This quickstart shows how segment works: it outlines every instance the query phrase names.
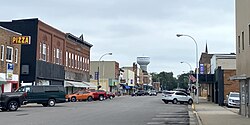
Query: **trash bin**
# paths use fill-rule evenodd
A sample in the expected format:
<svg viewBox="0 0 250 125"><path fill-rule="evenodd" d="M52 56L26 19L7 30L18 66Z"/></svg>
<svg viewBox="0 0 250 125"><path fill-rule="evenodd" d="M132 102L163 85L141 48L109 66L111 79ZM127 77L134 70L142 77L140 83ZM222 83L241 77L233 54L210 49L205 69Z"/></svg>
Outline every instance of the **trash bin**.
<svg viewBox="0 0 250 125"><path fill-rule="evenodd" d="M211 100L211 96L209 95L207 95L207 101L210 101Z"/></svg>

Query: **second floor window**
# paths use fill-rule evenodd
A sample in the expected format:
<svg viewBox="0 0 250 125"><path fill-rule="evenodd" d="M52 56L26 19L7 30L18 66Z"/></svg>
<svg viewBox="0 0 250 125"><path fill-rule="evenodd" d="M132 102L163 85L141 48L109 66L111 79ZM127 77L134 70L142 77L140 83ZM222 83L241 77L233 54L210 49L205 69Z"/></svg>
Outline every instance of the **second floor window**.
<svg viewBox="0 0 250 125"><path fill-rule="evenodd" d="M6 61L8 62L12 62L13 54L13 48L8 46L7 47L6 51L7 49L6 54Z"/></svg>
<svg viewBox="0 0 250 125"><path fill-rule="evenodd" d="M15 63L19 62L18 61L18 49L16 47L15 52Z"/></svg>
<svg viewBox="0 0 250 125"><path fill-rule="evenodd" d="M44 42L42 45L42 60L45 61L46 61L46 44Z"/></svg>
<svg viewBox="0 0 250 125"><path fill-rule="evenodd" d="M0 55L1 57L0 58L2 62L4 59L4 45L1 45L1 51Z"/></svg>
<svg viewBox="0 0 250 125"><path fill-rule="evenodd" d="M66 55L65 60L66 58L66 64L65 64L67 68L68 64L68 52L66 50Z"/></svg>
<svg viewBox="0 0 250 125"><path fill-rule="evenodd" d="M58 49L56 49L56 64L60 64L60 50Z"/></svg>

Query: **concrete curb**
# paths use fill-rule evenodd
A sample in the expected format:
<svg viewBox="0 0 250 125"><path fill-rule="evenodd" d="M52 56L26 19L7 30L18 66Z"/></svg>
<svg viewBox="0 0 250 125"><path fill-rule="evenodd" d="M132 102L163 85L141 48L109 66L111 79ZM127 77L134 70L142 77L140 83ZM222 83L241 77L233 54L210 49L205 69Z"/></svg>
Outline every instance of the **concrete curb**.
<svg viewBox="0 0 250 125"><path fill-rule="evenodd" d="M194 113L198 122L198 125L202 125L202 121L198 113L195 108L195 104L192 104L193 113Z"/></svg>

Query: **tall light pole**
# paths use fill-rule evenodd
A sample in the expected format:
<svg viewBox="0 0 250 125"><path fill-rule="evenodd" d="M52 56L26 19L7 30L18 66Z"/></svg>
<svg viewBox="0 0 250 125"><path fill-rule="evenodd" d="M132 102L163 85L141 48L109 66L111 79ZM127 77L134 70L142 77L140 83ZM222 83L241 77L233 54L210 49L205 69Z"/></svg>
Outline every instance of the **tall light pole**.
<svg viewBox="0 0 250 125"><path fill-rule="evenodd" d="M178 34L175 36L179 37L184 36L191 38L194 42L196 46L196 103L199 103L198 92L199 89L198 86L199 88L198 83L198 79L199 81L198 75L199 71L198 73L198 62L199 64L198 55L198 46L196 41L192 36L184 34Z"/></svg>
<svg viewBox="0 0 250 125"><path fill-rule="evenodd" d="M100 61L102 58L103 57L106 55L112 55L112 53L107 53L103 54L99 59L98 64L98 69L97 73L98 71L97 84L97 90L99 90L100 80L99 81L100 77L100 70L99 72L100 66Z"/></svg>

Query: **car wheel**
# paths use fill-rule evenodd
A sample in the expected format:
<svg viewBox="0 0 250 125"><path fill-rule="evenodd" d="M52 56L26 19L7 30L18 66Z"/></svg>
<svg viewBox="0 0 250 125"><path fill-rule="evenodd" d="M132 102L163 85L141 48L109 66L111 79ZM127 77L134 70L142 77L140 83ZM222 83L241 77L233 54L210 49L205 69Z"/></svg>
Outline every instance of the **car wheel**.
<svg viewBox="0 0 250 125"><path fill-rule="evenodd" d="M8 107L9 111L16 111L18 108L18 102L14 100L12 102L11 100L8 104Z"/></svg>
<svg viewBox="0 0 250 125"><path fill-rule="evenodd" d="M164 103L167 104L168 104L168 101L164 100Z"/></svg>
<svg viewBox="0 0 250 125"><path fill-rule="evenodd" d="M179 103L178 102L177 99L174 99L172 103L175 104Z"/></svg>
<svg viewBox="0 0 250 125"><path fill-rule="evenodd" d="M104 98L101 94L101 96L99 96L99 100L102 101L104 100Z"/></svg>
<svg viewBox="0 0 250 125"><path fill-rule="evenodd" d="M93 102L93 98L91 96L87 98L87 101L91 102L92 100Z"/></svg>
<svg viewBox="0 0 250 125"><path fill-rule="evenodd" d="M190 98L188 101L188 104L190 104L190 106L193 102L192 98L191 100Z"/></svg>
<svg viewBox="0 0 250 125"><path fill-rule="evenodd" d="M71 102L76 102L76 97L72 97L71 100Z"/></svg>
<svg viewBox="0 0 250 125"><path fill-rule="evenodd" d="M48 102L48 106L51 107L55 106L55 102L56 104L55 99L49 99Z"/></svg>
<svg viewBox="0 0 250 125"><path fill-rule="evenodd" d="M111 96L108 98L112 100L113 98L113 96Z"/></svg>
<svg viewBox="0 0 250 125"><path fill-rule="evenodd" d="M42 103L43 106L46 107L49 105L46 103Z"/></svg>

